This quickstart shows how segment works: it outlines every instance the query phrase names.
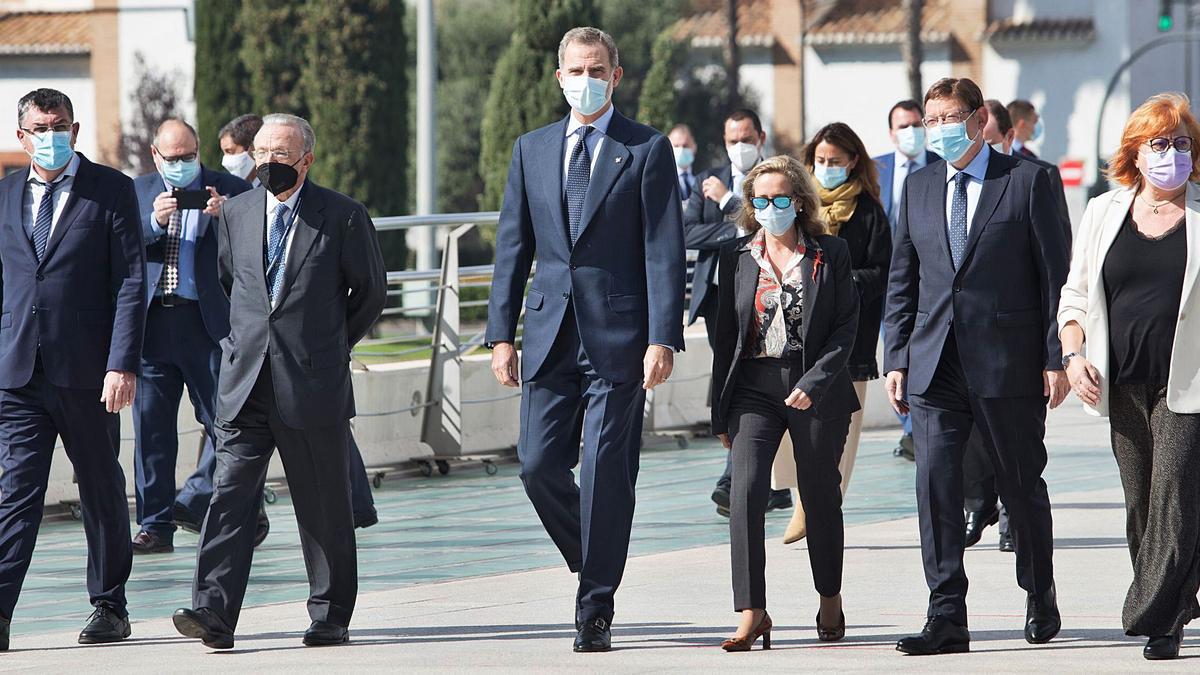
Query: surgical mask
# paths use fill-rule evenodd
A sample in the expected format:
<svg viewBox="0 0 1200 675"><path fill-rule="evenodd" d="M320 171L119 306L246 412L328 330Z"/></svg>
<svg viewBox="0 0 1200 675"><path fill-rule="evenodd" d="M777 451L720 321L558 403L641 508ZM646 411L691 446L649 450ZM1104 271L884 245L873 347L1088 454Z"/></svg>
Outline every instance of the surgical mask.
<svg viewBox="0 0 1200 675"><path fill-rule="evenodd" d="M755 219L767 232L776 237L781 236L793 226L796 216L796 209L794 204L786 209L781 209L770 203L765 209L755 209Z"/></svg>
<svg viewBox="0 0 1200 675"><path fill-rule="evenodd" d="M915 157L924 150L926 142L926 133L924 127L920 126L910 126L896 130L896 145L898 150L906 156L911 158Z"/></svg>
<svg viewBox="0 0 1200 675"><path fill-rule="evenodd" d="M1146 154L1146 168L1144 174L1146 178L1151 184L1160 189L1170 191L1177 189L1186 183L1189 178L1193 168L1193 161L1190 153L1180 153L1172 146L1164 153L1151 152Z"/></svg>
<svg viewBox="0 0 1200 675"><path fill-rule="evenodd" d="M814 173L815 177L822 187L827 190L832 190L845 183L848 178L849 172L847 167L836 166L830 166L826 164L818 164L814 166Z"/></svg>
<svg viewBox="0 0 1200 675"><path fill-rule="evenodd" d="M295 186L298 180L298 173L294 166L301 161L304 157L291 164L273 161L257 166L258 177L261 183L265 187L274 195L278 195L291 189Z"/></svg>
<svg viewBox="0 0 1200 675"><path fill-rule="evenodd" d="M677 167L686 169L692 166L694 162L694 153L690 148L686 147L673 146L673 150Z"/></svg>
<svg viewBox="0 0 1200 675"><path fill-rule="evenodd" d="M999 154L1009 154L1005 151L1003 141L998 143L990 143L989 146L991 150Z"/></svg>
<svg viewBox="0 0 1200 675"><path fill-rule="evenodd" d="M193 160L163 161L161 169L163 177L167 183L177 188L185 188L193 182L200 171L200 165L198 159Z"/></svg>
<svg viewBox="0 0 1200 675"><path fill-rule="evenodd" d="M74 153L71 144L72 131L48 131L41 134L30 134L34 150L32 154L32 160L39 166L49 171L61 169L69 162Z"/></svg>
<svg viewBox="0 0 1200 675"><path fill-rule="evenodd" d="M955 123L945 123L934 127L929 130L929 143L932 149L948 162L952 163L962 158L970 149L975 139L968 137L966 131L966 121Z"/></svg>
<svg viewBox="0 0 1200 675"><path fill-rule="evenodd" d="M223 156L221 162L223 167L231 174L243 179L246 179L255 168L254 160L250 156L248 152L233 154L227 154Z"/></svg>
<svg viewBox="0 0 1200 675"><path fill-rule="evenodd" d="M732 164L740 173L745 174L749 172L755 165L761 153L758 145L743 142L739 142L732 145L726 146L728 156Z"/></svg>
<svg viewBox="0 0 1200 675"><path fill-rule="evenodd" d="M1029 142L1038 142L1042 138L1044 131L1044 124L1042 118L1039 116L1038 120L1035 124L1034 129L1029 139Z"/></svg>
<svg viewBox="0 0 1200 675"><path fill-rule="evenodd" d="M574 76L562 76L562 88L564 96L570 107L580 114L586 116L594 114L604 107L608 100L608 93L609 81L592 78L585 75L578 75Z"/></svg>

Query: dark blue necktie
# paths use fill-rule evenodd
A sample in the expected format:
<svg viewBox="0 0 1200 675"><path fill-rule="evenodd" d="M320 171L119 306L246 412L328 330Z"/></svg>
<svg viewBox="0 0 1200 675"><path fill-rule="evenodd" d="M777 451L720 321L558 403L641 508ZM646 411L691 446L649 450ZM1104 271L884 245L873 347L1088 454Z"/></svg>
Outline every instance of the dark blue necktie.
<svg viewBox="0 0 1200 675"><path fill-rule="evenodd" d="M682 199L685 201L690 198L691 190L691 179L689 173L685 173L680 176Z"/></svg>
<svg viewBox="0 0 1200 675"><path fill-rule="evenodd" d="M37 258L40 262L45 253L50 235L53 220L54 208L54 193L60 183L43 184L44 190L39 206L31 236Z"/></svg>
<svg viewBox="0 0 1200 675"><path fill-rule="evenodd" d="M967 183L970 177L964 172L960 172L954 176L955 185L951 205L949 229L949 239L953 265L956 270L961 266L967 242Z"/></svg>
<svg viewBox="0 0 1200 675"><path fill-rule="evenodd" d="M579 139L573 148L568 168L565 192L571 245L574 246L581 232L582 226L581 220L582 210L590 181L591 159L586 141L593 128L589 126L583 126L578 129Z"/></svg>
<svg viewBox="0 0 1200 675"><path fill-rule="evenodd" d="M276 209L274 218L268 234L267 251L267 282L270 300L274 302L282 287L284 262L283 257L284 251L288 206L281 202Z"/></svg>

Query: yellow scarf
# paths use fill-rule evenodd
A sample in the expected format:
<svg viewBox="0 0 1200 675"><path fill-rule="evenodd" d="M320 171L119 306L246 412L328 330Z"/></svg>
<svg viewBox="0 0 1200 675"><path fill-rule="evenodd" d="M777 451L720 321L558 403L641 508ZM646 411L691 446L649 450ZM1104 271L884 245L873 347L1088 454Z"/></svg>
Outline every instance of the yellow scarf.
<svg viewBox="0 0 1200 675"><path fill-rule="evenodd" d="M863 188L859 181L848 181L835 189L827 190L817 185L821 204L820 212L828 227L831 234L837 236L841 226L852 217L855 211L858 196Z"/></svg>

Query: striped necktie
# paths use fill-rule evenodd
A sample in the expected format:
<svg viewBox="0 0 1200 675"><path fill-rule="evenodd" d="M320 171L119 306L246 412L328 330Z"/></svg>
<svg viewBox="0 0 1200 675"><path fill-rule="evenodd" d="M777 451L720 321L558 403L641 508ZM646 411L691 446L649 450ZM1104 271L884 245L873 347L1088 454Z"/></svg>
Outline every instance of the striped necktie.
<svg viewBox="0 0 1200 675"><path fill-rule="evenodd" d="M37 259L41 261L45 253L50 235L54 216L54 193L61 183L57 182L47 184L36 181L43 186L44 191L40 201L31 236Z"/></svg>

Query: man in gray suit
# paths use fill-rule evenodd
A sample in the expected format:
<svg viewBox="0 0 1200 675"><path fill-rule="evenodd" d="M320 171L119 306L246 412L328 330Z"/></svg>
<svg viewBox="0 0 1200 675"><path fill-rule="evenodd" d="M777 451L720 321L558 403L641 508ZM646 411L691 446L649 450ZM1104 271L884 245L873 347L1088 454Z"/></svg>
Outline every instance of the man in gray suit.
<svg viewBox="0 0 1200 675"><path fill-rule="evenodd" d="M350 350L380 315L386 299L386 275L374 227L363 204L305 180L314 159L315 136L307 121L289 114L267 115L253 145L261 186L224 203L220 219L218 277L230 300L230 334L223 341L216 411L217 464L214 493L201 531L192 609L179 609L172 618L178 631L215 649L230 649L250 570L259 492L274 447L278 447L291 490L310 587L309 612L312 622L303 639L308 646L346 643L357 590L356 553L348 474L349 420L355 413L349 366Z"/></svg>

